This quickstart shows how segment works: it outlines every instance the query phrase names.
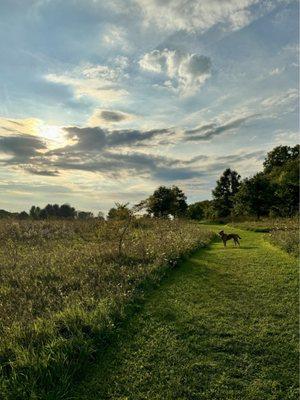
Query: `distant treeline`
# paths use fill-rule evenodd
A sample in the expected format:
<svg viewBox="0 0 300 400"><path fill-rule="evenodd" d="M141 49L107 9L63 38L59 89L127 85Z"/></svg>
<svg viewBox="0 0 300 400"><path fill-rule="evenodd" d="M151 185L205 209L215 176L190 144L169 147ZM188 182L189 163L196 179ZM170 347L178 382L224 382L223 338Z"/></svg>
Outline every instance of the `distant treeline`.
<svg viewBox="0 0 300 400"><path fill-rule="evenodd" d="M188 205L183 191L176 186L169 187L161 186L148 198L142 201L132 209L128 208L128 203L124 204L116 203L114 207L110 209L107 216L107 220L120 219L126 219L133 217L134 211L138 211L139 215L162 218L175 217L188 218L198 220L224 220L237 217L252 217L259 218L264 216L279 217L289 217L299 213L299 144L293 147L287 146L278 146L268 153L263 164L263 171L256 174L252 177L242 180L238 172L229 168L225 170L217 182L212 194L213 199L198 202ZM73 207L67 204L60 205L56 204L49 204L42 209L36 206L32 206L29 212L13 213L0 209L0 218L12 217L22 219L85 219L95 218L92 212L78 211ZM103 213L99 212L96 218L104 219Z"/></svg>

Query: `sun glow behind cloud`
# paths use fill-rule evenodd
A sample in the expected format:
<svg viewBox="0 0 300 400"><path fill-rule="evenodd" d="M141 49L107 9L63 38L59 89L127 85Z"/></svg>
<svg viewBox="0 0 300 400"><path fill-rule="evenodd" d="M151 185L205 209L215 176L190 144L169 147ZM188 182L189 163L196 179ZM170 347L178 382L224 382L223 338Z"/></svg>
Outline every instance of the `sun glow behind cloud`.
<svg viewBox="0 0 300 400"><path fill-rule="evenodd" d="M62 127L55 125L48 125L44 123L41 123L39 127L39 136L42 138L46 139L48 146L49 149L54 149L60 147L66 146L69 142Z"/></svg>

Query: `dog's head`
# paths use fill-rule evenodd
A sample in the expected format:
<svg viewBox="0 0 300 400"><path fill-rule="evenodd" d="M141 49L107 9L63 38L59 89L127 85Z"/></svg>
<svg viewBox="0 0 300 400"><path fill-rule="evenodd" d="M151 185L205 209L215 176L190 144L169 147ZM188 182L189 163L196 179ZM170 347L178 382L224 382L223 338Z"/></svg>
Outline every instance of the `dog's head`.
<svg viewBox="0 0 300 400"><path fill-rule="evenodd" d="M222 237L224 235L224 231L222 229L218 234Z"/></svg>

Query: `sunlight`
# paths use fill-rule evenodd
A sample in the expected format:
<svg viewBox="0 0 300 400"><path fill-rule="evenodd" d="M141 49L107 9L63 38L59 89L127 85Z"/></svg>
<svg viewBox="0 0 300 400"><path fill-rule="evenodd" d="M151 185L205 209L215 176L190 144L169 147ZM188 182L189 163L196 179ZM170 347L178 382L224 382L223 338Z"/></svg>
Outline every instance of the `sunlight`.
<svg viewBox="0 0 300 400"><path fill-rule="evenodd" d="M39 135L48 141L49 141L49 147L52 148L63 146L67 144L67 140L63 131L63 129L59 126L42 124L39 130Z"/></svg>

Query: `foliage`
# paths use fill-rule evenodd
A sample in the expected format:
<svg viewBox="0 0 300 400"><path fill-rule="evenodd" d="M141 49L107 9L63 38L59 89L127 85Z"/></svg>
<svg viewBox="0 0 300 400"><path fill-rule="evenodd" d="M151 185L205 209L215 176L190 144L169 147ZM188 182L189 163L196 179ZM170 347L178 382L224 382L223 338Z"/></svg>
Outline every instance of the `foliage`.
<svg viewBox="0 0 300 400"><path fill-rule="evenodd" d="M233 212L237 215L254 215L258 218L268 215L271 207L274 203L275 189L275 185L271 182L270 178L263 173L259 173L250 178L251 179L246 178L242 183L237 193L234 198L234 208Z"/></svg>
<svg viewBox="0 0 300 400"><path fill-rule="evenodd" d="M116 205L116 207L111 208L108 213L107 218L109 220L126 220L130 217L131 213L130 209L128 207L128 203L124 204L119 203L115 203Z"/></svg>
<svg viewBox="0 0 300 400"><path fill-rule="evenodd" d="M204 217L204 210L200 202L196 202L196 203L191 204L188 206L187 215L190 219L197 220L202 220Z"/></svg>
<svg viewBox="0 0 300 400"><path fill-rule="evenodd" d="M93 219L92 218L94 217L92 212L78 211L77 214L77 218L81 220Z"/></svg>
<svg viewBox="0 0 300 400"><path fill-rule="evenodd" d="M175 266L180 258L208 242L213 235L207 230L194 222L177 220L172 221L148 218L134 221L127 230L121 241L122 250L121 255L119 251L120 239L127 221L112 220L106 221L95 219L86 221L74 220L16 221L0 220L0 258L1 262L0 275L0 391L4 399L17 399L63 398L72 381L77 379L87 363L95 354L96 348L101 350L109 341L115 325L126 311L125 306L144 293L143 286L147 281L158 282L169 266Z"/></svg>
<svg viewBox="0 0 300 400"><path fill-rule="evenodd" d="M201 201L194 203L193 203L188 206L187 215L188 218L198 220L209 220L214 218L214 215L213 202L208 200L203 200L205 201Z"/></svg>
<svg viewBox="0 0 300 400"><path fill-rule="evenodd" d="M160 186L157 190L154 191L153 195L146 200L147 212L155 217L165 218L171 215L174 217L180 217L185 215L187 208L186 197L184 193L176 186L172 186L170 189L164 186Z"/></svg>
<svg viewBox="0 0 300 400"><path fill-rule="evenodd" d="M263 165L264 165L264 172L267 173L271 173L276 169L285 166L288 161L294 160L299 158L299 145L297 145L293 147L287 146L279 146L275 147L272 151L268 153Z"/></svg>
<svg viewBox="0 0 300 400"><path fill-rule="evenodd" d="M228 168L223 173L219 180L217 182L216 188L212 191L213 196L214 202L213 201L215 212L217 217L226 217L230 215L232 211L233 207L233 201L234 197L238 191L240 186L240 175L235 171Z"/></svg>
<svg viewBox="0 0 300 400"><path fill-rule="evenodd" d="M262 216L281 217L290 217L298 213L299 207L299 144L293 147L287 146L278 146L268 153L264 163L264 170L250 178L244 179L241 184L237 193L233 198L233 214L236 216L250 216L255 215L258 219ZM215 201L216 210L218 214L223 213L224 203ZM227 209L231 208L228 205Z"/></svg>
<svg viewBox="0 0 300 400"><path fill-rule="evenodd" d="M76 217L76 210L68 204L64 204L60 206L57 204L47 204L42 210L38 207L34 206L31 207L30 212L30 216L34 219L73 219Z"/></svg>

